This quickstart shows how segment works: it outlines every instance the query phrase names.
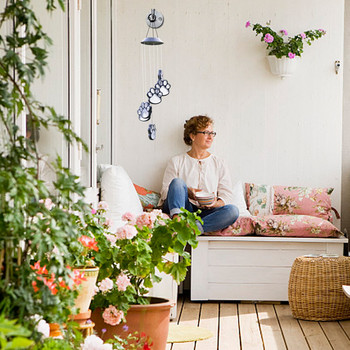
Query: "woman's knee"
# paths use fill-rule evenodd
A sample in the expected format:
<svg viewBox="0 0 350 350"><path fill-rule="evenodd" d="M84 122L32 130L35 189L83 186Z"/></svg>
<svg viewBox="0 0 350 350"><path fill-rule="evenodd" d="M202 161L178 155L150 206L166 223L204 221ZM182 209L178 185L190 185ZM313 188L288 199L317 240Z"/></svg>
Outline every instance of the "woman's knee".
<svg viewBox="0 0 350 350"><path fill-rule="evenodd" d="M171 187L171 189L180 188L187 188L187 187L184 181L180 178L174 178L171 182L169 186L169 190Z"/></svg>
<svg viewBox="0 0 350 350"><path fill-rule="evenodd" d="M238 218L239 216L239 210L235 205L230 204L226 205L228 214L228 215L232 221L233 224Z"/></svg>

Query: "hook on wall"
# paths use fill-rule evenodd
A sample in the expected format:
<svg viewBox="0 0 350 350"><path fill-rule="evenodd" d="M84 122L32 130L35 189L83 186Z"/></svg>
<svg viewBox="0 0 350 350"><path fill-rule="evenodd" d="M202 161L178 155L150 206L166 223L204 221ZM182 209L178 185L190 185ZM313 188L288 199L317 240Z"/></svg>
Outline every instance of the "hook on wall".
<svg viewBox="0 0 350 350"><path fill-rule="evenodd" d="M335 63L335 72L337 75L340 69L340 67L341 65L339 60L336 60Z"/></svg>

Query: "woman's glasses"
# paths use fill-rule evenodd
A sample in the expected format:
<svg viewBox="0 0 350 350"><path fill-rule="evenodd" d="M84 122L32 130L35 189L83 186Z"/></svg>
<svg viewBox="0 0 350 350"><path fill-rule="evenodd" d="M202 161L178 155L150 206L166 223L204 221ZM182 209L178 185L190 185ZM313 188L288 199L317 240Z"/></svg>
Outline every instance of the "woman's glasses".
<svg viewBox="0 0 350 350"><path fill-rule="evenodd" d="M211 131L213 132L205 131L197 131L197 133L201 133L205 135L205 136L209 136L209 135L213 137L217 136L216 135L216 132Z"/></svg>

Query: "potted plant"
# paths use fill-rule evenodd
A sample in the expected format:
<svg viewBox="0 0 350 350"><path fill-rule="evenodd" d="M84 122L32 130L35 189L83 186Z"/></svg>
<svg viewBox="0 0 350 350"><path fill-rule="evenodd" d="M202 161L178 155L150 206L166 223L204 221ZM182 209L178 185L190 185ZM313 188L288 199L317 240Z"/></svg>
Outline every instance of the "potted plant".
<svg viewBox="0 0 350 350"><path fill-rule="evenodd" d="M173 276L174 280L178 283L184 279L190 262L190 254L184 250L187 244L195 248L198 243L196 237L200 232L196 224L196 220L201 220L196 214L183 210L180 216L180 220L172 220L158 209L151 212L146 212L137 217L129 213L124 214L123 218L127 223L118 229L116 233L107 235L110 244L106 252L95 257L100 270L98 280L98 289L92 300L91 307L93 311L92 318L96 325L95 329L101 337L108 338L125 333L125 325L129 331L143 332L150 337L154 344L154 349L164 349L167 337L170 311L172 304L166 300L160 300L146 296L148 289L161 280L157 272L164 272ZM177 262L167 261L164 256L168 253L176 253L182 258ZM151 315L155 314L155 307L160 307L161 314L156 319L156 324L152 324ZM160 332L160 326L164 326L164 333ZM147 312L147 305L154 311Z"/></svg>
<svg viewBox="0 0 350 350"><path fill-rule="evenodd" d="M322 29L308 30L298 34L292 37L288 36L287 30L283 29L278 32L278 33L271 29L270 25L270 21L266 23L266 26L263 26L258 23L254 24L247 20L246 25L246 29L250 27L256 32L256 36L261 35L261 41L267 44L266 48L268 51L267 57L272 73L276 75L279 75L283 78L292 74L295 69L296 59L300 57L303 52L304 43L311 45L312 41L320 38L326 34L326 31Z"/></svg>

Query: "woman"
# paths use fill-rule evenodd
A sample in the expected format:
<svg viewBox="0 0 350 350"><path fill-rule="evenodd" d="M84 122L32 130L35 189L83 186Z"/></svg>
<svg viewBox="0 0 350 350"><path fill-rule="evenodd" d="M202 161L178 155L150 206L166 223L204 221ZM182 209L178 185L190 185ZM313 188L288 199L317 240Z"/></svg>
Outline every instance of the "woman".
<svg viewBox="0 0 350 350"><path fill-rule="evenodd" d="M184 124L184 142L192 148L187 153L175 156L169 162L165 171L162 185L161 196L161 203L163 203L163 211L169 214L172 218L177 216L180 212L180 208L184 208L191 212L196 212L199 208L201 211L200 216L203 221L203 226L198 222L198 226L201 232L210 232L220 230L234 223L237 219L239 215L238 208L232 204L232 189L231 178L227 168L223 161L208 151L216 134L213 130L213 120L206 116L194 116ZM209 206L201 207L196 200L196 192L203 191L215 194L215 201Z"/></svg>

